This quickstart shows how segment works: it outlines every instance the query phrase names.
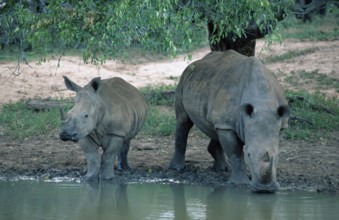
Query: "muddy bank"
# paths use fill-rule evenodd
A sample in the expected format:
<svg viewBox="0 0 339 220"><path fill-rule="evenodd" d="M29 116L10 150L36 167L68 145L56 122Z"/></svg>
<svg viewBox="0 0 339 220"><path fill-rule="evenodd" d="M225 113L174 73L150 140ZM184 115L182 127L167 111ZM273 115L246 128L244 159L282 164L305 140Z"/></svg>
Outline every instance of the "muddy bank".
<svg viewBox="0 0 339 220"><path fill-rule="evenodd" d="M131 148L128 157L131 169L123 172L116 171L116 180L123 182L144 182L150 181L179 182L215 187L225 186L230 172L218 172L211 169L213 161L206 149L209 140L200 134L190 134L186 157L186 171L181 173L167 169L174 150L174 137L138 136L131 144ZM24 140L10 140L3 137L0 138L0 176L7 178L17 177L22 175L45 180L61 177L79 178L86 173L86 161L78 144L60 141L56 134L46 137L36 137ZM337 132L332 139L322 139L315 143L309 143L302 141L293 141L282 140L277 175L282 190L303 190L323 192L339 192L339 156L337 152L339 137Z"/></svg>

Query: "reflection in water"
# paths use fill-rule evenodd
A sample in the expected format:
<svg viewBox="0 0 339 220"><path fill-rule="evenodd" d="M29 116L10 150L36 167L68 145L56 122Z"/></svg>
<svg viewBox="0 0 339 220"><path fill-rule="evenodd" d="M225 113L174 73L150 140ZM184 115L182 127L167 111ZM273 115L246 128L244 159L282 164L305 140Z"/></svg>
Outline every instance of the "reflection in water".
<svg viewBox="0 0 339 220"><path fill-rule="evenodd" d="M186 202L184 190L184 186L181 184L174 184L170 186L173 194L173 203L174 219L178 220L181 219L188 219Z"/></svg>
<svg viewBox="0 0 339 220"><path fill-rule="evenodd" d="M127 185L107 183L93 185L71 184L63 184L27 182L19 182L3 183L0 183L0 219L11 219L15 220L28 219L51 219L55 220L60 219L79 219L83 220L104 219L110 219L115 217L119 218L122 217L127 220L130 219L138 219L130 217L130 213L128 209L128 201L126 191Z"/></svg>
<svg viewBox="0 0 339 220"><path fill-rule="evenodd" d="M201 188L199 192L190 192L190 191L186 189L191 187L181 184L172 184L170 186L173 196L173 211L174 215L171 219L179 220L186 219L204 219L206 215L206 206L204 202L204 198L209 189L207 188Z"/></svg>
<svg viewBox="0 0 339 220"><path fill-rule="evenodd" d="M80 201L79 202L80 206L78 214L77 219L87 220L91 220L95 219L100 220L108 219L116 217L121 217L123 216L126 220L130 219L134 219L130 215L126 190L127 186L126 184L120 184L104 183L102 184L96 183L89 186L84 192Z"/></svg>
<svg viewBox="0 0 339 220"><path fill-rule="evenodd" d="M16 182L0 182L0 220L34 220L43 219L64 220L121 219L127 220L152 219L205 219L209 220L228 219L276 219L280 220L301 219L336 219L339 214L339 196L304 192L279 192L275 194L254 194L249 191L231 187L214 189L206 187L190 186L179 184L166 185L162 184L130 184L126 185L111 183L102 183L91 185L72 183L50 183L20 181Z"/></svg>
<svg viewBox="0 0 339 220"><path fill-rule="evenodd" d="M208 195L207 200L207 219L217 219L221 216L226 216L230 219L275 219L273 218L275 211L277 194L254 194L249 192L243 193L236 189L222 188L218 188Z"/></svg>

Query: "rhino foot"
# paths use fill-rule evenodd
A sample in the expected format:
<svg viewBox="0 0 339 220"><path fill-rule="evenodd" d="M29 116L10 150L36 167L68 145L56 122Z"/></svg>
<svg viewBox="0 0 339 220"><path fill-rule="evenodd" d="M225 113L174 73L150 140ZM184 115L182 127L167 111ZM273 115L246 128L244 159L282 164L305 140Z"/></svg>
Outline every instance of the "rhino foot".
<svg viewBox="0 0 339 220"><path fill-rule="evenodd" d="M131 166L126 165L128 166L120 166L119 164L118 169L118 171L124 171L132 169L129 167Z"/></svg>
<svg viewBox="0 0 339 220"><path fill-rule="evenodd" d="M111 170L107 170L102 172L100 176L100 179L102 180L106 180L110 181L108 180L113 180L115 176L113 170L113 169Z"/></svg>
<svg viewBox="0 0 339 220"><path fill-rule="evenodd" d="M212 169L216 171L220 171L223 172L224 171L228 171L228 168L225 164L221 163L214 162Z"/></svg>
<svg viewBox="0 0 339 220"><path fill-rule="evenodd" d="M169 166L169 169L171 169L175 170L179 172L183 172L186 168L186 166L187 165L183 164L184 165L176 163L172 161Z"/></svg>
<svg viewBox="0 0 339 220"><path fill-rule="evenodd" d="M87 174L81 178L81 182L92 182L90 183L97 182L99 180L98 175Z"/></svg>
<svg viewBox="0 0 339 220"><path fill-rule="evenodd" d="M123 171L131 169L129 165L127 164L129 163L120 163L119 161L118 165L118 169L119 171Z"/></svg>

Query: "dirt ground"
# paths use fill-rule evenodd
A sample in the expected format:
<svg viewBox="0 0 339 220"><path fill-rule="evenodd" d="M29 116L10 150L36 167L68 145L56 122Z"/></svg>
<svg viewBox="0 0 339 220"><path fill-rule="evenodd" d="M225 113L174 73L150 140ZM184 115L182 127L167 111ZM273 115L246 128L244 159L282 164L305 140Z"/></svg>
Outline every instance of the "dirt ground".
<svg viewBox="0 0 339 220"><path fill-rule="evenodd" d="M119 76L139 88L147 85L176 84L184 68L191 62L202 57L209 52L207 47L194 52L192 61L186 61L182 55L172 60L151 61L146 57L141 57L137 60L125 61L109 61L99 68L89 64L83 64L81 58L73 57L62 57L59 68L57 58L51 58L45 63L40 64L30 63L30 65L21 64L19 71L15 69L17 63L0 63L0 109L2 104L30 98L67 97L74 95L66 90L61 76L66 75L81 85L85 84L92 78L99 75L103 78ZM216 172L211 169L213 160L206 150L209 139L195 131L190 134L186 158L187 169L182 173L175 172L167 169L174 150L174 137L138 136L134 139L128 156L131 170L123 172L116 171L117 180L125 182L138 181L178 181L190 184L206 185L216 187L225 185L228 178L229 172ZM80 177L86 173L86 161L77 143L59 141L58 130L45 136L40 136L22 140L13 140L0 134L0 175L3 179L21 176L27 176L45 180L57 177ZM282 190L305 190L323 192L339 192L339 129L329 138L321 138L316 142L280 140L280 155L277 173L277 178L280 183ZM286 53L290 51L301 51L314 47L315 52L287 60L266 64L267 67L277 74L278 79L285 88L296 89L304 88L311 92L316 90L316 85L299 83L297 87L288 83L285 79L293 71L305 70L310 71L317 71L331 78L339 79L339 41L323 42L300 42L293 40L289 40L280 45L276 44L266 51L262 51L263 41L258 41L257 46L257 56L264 61L267 57ZM338 91L331 88L322 88L321 92L328 97L334 96L339 97Z"/></svg>

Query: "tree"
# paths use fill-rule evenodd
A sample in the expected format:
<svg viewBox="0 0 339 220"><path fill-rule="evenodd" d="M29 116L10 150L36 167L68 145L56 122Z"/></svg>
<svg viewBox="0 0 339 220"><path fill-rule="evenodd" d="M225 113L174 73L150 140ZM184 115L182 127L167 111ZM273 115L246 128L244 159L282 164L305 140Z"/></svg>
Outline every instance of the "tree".
<svg viewBox="0 0 339 220"><path fill-rule="evenodd" d="M326 0L296 0L297 5L296 6L296 16L298 19L302 19L304 22L313 20L312 19L311 17L313 13L318 13L324 16L326 13L326 9L328 1Z"/></svg>
<svg viewBox="0 0 339 220"><path fill-rule="evenodd" d="M278 21L284 18L285 11L291 4L291 0L117 0L113 1L103 0L22 0L18 1L8 0L0 0L0 16L1 48L17 45L23 51L28 49L43 52L51 48L57 48L61 50L65 50L73 48L82 49L84 60L99 63L116 56L129 48L133 42L137 42L143 47L150 50L176 54L178 49L190 52L208 29L208 39L212 50L221 50L234 49L246 55L254 55L255 39L272 33Z"/></svg>

